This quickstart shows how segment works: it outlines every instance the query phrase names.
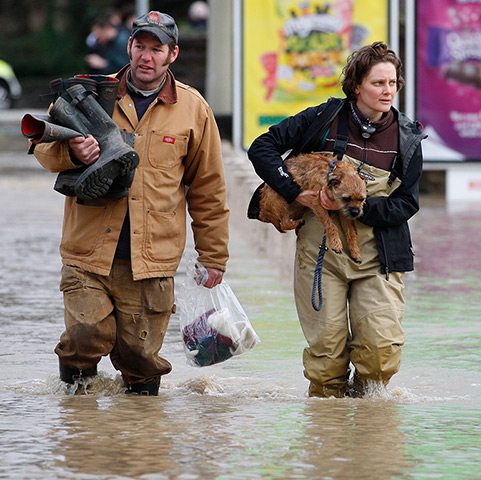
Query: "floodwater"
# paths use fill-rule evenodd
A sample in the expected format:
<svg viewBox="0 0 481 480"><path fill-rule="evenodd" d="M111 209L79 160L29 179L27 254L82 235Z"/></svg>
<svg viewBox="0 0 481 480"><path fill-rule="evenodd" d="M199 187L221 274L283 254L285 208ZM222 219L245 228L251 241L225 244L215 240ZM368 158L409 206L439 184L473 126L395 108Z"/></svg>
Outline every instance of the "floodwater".
<svg viewBox="0 0 481 480"><path fill-rule="evenodd" d="M440 202L423 201L423 209L411 222L416 252L416 273L405 275L407 307L404 323L407 338L401 369L386 390L375 389L364 399L307 399L307 381L303 378L301 358L305 343L296 317L290 284L280 281L270 266L244 243L243 236L233 227L230 267L226 276L262 341L254 350L215 366L201 368L188 365L181 345L178 316L172 317L162 354L173 364L173 373L163 378L159 397L135 397L124 395L120 379L107 358L99 364L100 375L86 395L66 395L57 377L57 359L53 350L63 328L61 295L58 289L60 263L58 248L62 219L63 198L51 189L55 176L37 166L35 159L24 154L24 142L5 130L0 141L0 479L106 479L184 480L207 479L481 479L481 260L478 235L481 231L481 205L448 209ZM186 262L182 264L176 284L181 284Z"/></svg>

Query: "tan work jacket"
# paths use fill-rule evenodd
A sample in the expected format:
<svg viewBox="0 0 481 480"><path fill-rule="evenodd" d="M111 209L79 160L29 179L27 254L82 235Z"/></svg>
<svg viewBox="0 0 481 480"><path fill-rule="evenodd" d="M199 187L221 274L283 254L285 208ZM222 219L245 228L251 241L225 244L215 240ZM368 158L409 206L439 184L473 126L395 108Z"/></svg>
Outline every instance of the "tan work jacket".
<svg viewBox="0 0 481 480"><path fill-rule="evenodd" d="M134 279L174 276L183 252L186 236L186 200L192 221L195 246L202 265L225 271L228 255L228 210L220 138L213 114L207 103L196 90L175 80L170 70L166 83L156 99L149 107L139 123L134 104L126 89L125 69L118 74L120 85L113 118L121 130L134 135L135 147L140 159L128 197L118 200L102 200L98 206L81 205L72 197L66 197L62 239L60 249L63 263L76 266L101 275L109 275L121 229L127 210L130 216L131 256ZM53 173L75 167L69 156L67 142L39 143L34 152L39 162Z"/></svg>

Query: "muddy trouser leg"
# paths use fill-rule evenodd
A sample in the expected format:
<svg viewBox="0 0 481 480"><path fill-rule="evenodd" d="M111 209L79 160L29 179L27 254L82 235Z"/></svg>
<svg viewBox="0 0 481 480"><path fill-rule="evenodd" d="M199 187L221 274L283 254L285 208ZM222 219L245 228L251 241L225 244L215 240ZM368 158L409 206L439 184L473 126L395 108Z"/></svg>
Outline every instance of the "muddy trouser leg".
<svg viewBox="0 0 481 480"><path fill-rule="evenodd" d="M72 369L85 370L95 367L102 357L109 354L115 343L116 331L116 324L113 305L108 294L108 277L103 277L91 274L77 267L63 266L62 271L61 287L64 297L64 313L65 329L55 350L61 362Z"/></svg>
<svg viewBox="0 0 481 480"><path fill-rule="evenodd" d="M132 279L131 265L129 261L115 260L112 271L112 295L114 299L117 324L117 339L110 356L112 363L116 369L121 371L123 379L127 385L144 384L155 384L159 382L161 376L170 372L172 368L170 363L158 355L162 345L172 311L174 307L174 278L154 278L136 281Z"/></svg>
<svg viewBox="0 0 481 480"><path fill-rule="evenodd" d="M392 376L399 370L401 363L401 347L404 343L405 337L401 324L404 312L404 305L402 273L392 272L387 281L385 276L378 272L371 273L373 274L352 282L350 309L349 313L352 333L352 338L350 342L351 360L356 370L356 381L362 383L369 379L379 381L387 384Z"/></svg>
<svg viewBox="0 0 481 480"><path fill-rule="evenodd" d="M323 230L319 222L309 218L300 230L297 241L294 284L294 290L297 310L302 329L308 345L303 354L304 374L310 382L309 395L325 397L333 396L340 397L345 395L349 373L349 363L348 338L349 334L347 312L347 298L349 286L334 270L328 268L325 261L322 275L322 285L323 305L320 312L315 311L311 303L312 288L319 247L322 241ZM326 252L325 260L328 255L336 255L331 252Z"/></svg>

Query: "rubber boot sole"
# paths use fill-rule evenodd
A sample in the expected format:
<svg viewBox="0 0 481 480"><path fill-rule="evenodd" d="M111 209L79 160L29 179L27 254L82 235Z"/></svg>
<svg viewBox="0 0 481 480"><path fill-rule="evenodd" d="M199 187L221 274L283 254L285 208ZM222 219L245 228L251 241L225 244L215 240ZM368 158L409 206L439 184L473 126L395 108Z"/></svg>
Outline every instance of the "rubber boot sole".
<svg viewBox="0 0 481 480"><path fill-rule="evenodd" d="M121 185L129 189L133 179L132 173L139 164L139 155L133 150L123 154L117 158L112 158L104 162L99 160L87 168L79 177L75 184L75 196L84 200L88 200L102 197L107 194L114 180L118 177L128 180L129 185Z"/></svg>
<svg viewBox="0 0 481 480"><path fill-rule="evenodd" d="M54 186L55 191L69 197L76 197L75 185L80 175L85 169L74 169L60 172L57 177ZM136 172L132 171L128 178L118 177L114 180L106 195L100 198L113 199L119 199L128 196L128 188L123 185L131 185L134 173Z"/></svg>

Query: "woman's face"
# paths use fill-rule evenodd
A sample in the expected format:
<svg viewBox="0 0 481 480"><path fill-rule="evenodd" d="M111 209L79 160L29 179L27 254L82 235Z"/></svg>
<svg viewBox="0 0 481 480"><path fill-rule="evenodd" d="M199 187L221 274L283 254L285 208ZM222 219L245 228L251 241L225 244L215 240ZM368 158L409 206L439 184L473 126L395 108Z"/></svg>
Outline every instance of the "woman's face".
<svg viewBox="0 0 481 480"><path fill-rule="evenodd" d="M364 117L373 122L379 121L382 115L390 110L397 90L397 79L395 66L389 62L382 62L374 65L365 77L362 82L354 91L356 95L356 105Z"/></svg>

